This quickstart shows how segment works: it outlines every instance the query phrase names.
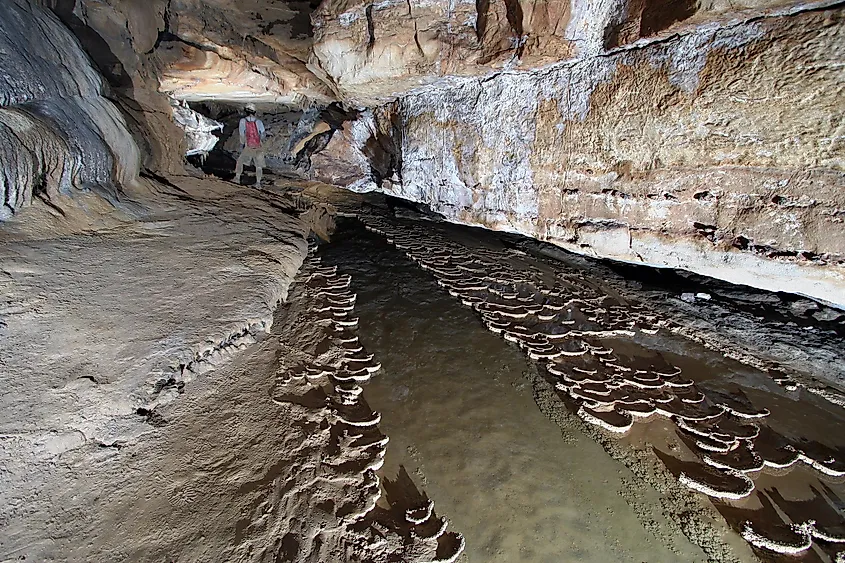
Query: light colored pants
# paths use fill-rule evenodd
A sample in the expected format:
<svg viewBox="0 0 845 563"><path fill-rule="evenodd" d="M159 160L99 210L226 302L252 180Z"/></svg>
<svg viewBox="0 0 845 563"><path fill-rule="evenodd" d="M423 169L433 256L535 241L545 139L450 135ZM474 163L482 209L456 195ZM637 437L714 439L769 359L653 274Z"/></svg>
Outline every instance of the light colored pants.
<svg viewBox="0 0 845 563"><path fill-rule="evenodd" d="M235 182L239 182L243 169L244 165L254 164L256 171L256 183L260 183L262 178L263 168L265 165L265 155L262 148L257 148L245 147L241 152L236 162L235 175Z"/></svg>

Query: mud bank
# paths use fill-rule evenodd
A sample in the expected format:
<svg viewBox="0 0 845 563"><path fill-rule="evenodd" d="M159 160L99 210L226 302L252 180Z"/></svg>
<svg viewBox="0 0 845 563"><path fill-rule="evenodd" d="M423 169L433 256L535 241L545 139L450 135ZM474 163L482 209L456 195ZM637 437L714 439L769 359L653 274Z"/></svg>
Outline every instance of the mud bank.
<svg viewBox="0 0 845 563"><path fill-rule="evenodd" d="M277 304L284 299L305 252L307 227L286 198L269 194L241 192L228 185L183 177L167 183L149 181L125 196L119 208L108 206L95 196L73 201L53 199L56 208L31 205L3 227L0 265L3 300L0 309L0 379L4 387L0 425L0 466L2 470L2 553L38 560L64 559L114 525L97 512L117 498L131 506L150 500L123 487L120 471L132 457L132 447L166 431L166 406L181 401L194 385L269 332ZM289 209L272 223L261 219L277 208Z"/></svg>

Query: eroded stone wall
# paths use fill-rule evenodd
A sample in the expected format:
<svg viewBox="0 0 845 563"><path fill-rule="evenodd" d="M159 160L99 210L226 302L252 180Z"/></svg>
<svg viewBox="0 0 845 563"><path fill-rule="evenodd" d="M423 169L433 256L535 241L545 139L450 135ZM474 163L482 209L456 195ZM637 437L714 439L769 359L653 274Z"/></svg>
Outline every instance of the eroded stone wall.
<svg viewBox="0 0 845 563"><path fill-rule="evenodd" d="M0 193L0 220L6 219L35 197L48 198L58 192L68 194L75 190L96 190L106 197L114 197L120 186L132 182L139 170L140 153L127 128L124 118L113 104L103 96L104 86L101 77L93 68L77 41L51 13L25 0L9 0L0 7L0 114Z"/></svg>
<svg viewBox="0 0 845 563"><path fill-rule="evenodd" d="M675 0L577 0L555 1L487 0L450 2L423 0L387 0L373 3L360 0L326 0L312 16L314 36L309 68L333 86L342 98L363 105L375 105L434 84L443 85L457 77L484 76L505 70L533 70L565 61L600 55L615 47L645 44L688 32L704 24L713 28L730 26L745 20L770 16L809 6L807 2L785 0L743 0L739 2Z"/></svg>
<svg viewBox="0 0 845 563"><path fill-rule="evenodd" d="M93 2L86 0L41 0L41 4L52 11L75 37L108 88L108 97L120 110L135 141L140 148L143 168L160 173L181 172L184 151L182 131L175 125L168 97L159 92L158 59L156 52L160 42L160 35L166 28L168 2L164 0L153 0L142 2L127 2L123 0L112 0Z"/></svg>
<svg viewBox="0 0 845 563"><path fill-rule="evenodd" d="M528 73L506 72L487 79L465 79L449 87L433 88L403 98L392 107L399 124L401 168L380 185L385 193L425 203L454 221L527 234L582 253L684 269L756 287L802 293L845 305L845 189L841 93L843 85L839 54L845 49L843 10L834 8L739 22L728 26L702 26L677 36Z"/></svg>

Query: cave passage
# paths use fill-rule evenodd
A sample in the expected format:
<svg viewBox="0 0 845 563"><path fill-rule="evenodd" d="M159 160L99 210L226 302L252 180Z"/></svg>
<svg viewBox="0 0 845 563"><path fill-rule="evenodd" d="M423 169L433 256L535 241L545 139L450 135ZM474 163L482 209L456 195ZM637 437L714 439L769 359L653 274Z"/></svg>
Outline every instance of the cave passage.
<svg viewBox="0 0 845 563"><path fill-rule="evenodd" d="M307 0L0 0L0 522L0 561L368 563L628 562L633 563L845 563L845 145L841 141L845 2L834 0L697 0L394 2Z"/></svg>
<svg viewBox="0 0 845 563"><path fill-rule="evenodd" d="M367 387L368 402L382 414L381 428L391 438L383 470L387 479L404 468L465 536L468 561L694 561L702 555L698 548L721 534L709 524L685 537L670 520L682 513L693 521L707 517L689 515L688 498L698 495L684 486L680 495L659 495L636 477L652 471L642 459L614 457L614 444L603 443L575 416L584 412L560 384L553 393L554 374L482 325L478 314L437 285L437 277L425 271L378 235L364 230L358 221L342 220L332 243L321 246L323 260L352 275L361 340L384 366ZM617 362L628 366L664 364L681 373L702 399L685 394L683 403L665 409L694 405L699 411L646 417L615 442L635 451L653 450L673 479L688 475L687 486L698 491L709 484L720 490L709 494L728 523L741 534L748 522L784 546L797 540L789 525L814 512L831 529L838 529L842 518L835 507L845 495L840 479L799 462L786 477L776 466L800 443L823 463L845 447L845 439L821 429L845 428L841 410L810 394L792 395L763 373L665 330L628 337L614 336L589 341L597 349L612 350ZM501 235L457 226L408 221L395 224L394 244L404 232L413 234L430 252L444 252L427 233L436 233L487 257L540 270L549 281L564 264L552 264L503 246ZM716 404L733 405L734 413L718 416L719 431L743 436L729 455L700 455L717 441L703 432L709 423L683 423ZM750 474L758 488L736 500L717 498L747 481L731 477ZM810 553L824 562L835 555L835 545L817 541ZM607 290L607 299L619 298L594 272L579 272L595 288ZM602 393L598 386L585 383L582 392ZM728 480L715 475L721 461ZM744 466L759 461L762 471ZM766 504L773 497L781 512ZM602 420L581 417L602 427ZM827 468L831 474L839 470L838 463Z"/></svg>

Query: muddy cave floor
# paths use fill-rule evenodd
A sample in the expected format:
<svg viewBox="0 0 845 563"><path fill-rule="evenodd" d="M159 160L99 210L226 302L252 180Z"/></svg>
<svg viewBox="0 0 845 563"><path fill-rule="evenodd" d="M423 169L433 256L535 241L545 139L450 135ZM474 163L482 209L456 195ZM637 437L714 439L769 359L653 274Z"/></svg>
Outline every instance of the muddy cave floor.
<svg viewBox="0 0 845 563"><path fill-rule="evenodd" d="M833 312L795 297L769 295L683 275L661 275L559 255L526 239L424 221L403 206L363 205L357 195L314 193L361 220L339 217L330 241L315 246L294 278L305 252L306 214L280 215L303 205L277 190L247 191L183 180L175 194L180 204L147 216L127 236L125 223L82 238L63 237L47 249L66 269L41 283L44 243L16 246L1 257L13 289L38 288L34 294L7 298L3 312L7 335L26 325L36 347L21 351L5 338L4 375L31 370L27 386L8 381L1 441L2 497L0 555L3 560L110 561L422 561L458 557L462 561L835 561L845 527L842 478L845 411L835 403L842 328ZM573 385L570 377L546 369L548 350L489 322L510 303L493 297L486 312L466 306L478 293L451 278L444 257L425 254L448 241L453 265L462 249L501 276L535 275L562 297L569 291L601 303L608 315L583 307L564 320L589 333L587 355L624 380L626 366L677 367L708 405L731 405L730 422L687 411L697 398L667 399L677 413L628 418L601 406L610 391L599 380ZM741 536L747 524L778 546L802 547L798 557L752 546ZM678 482L683 474L725 496L753 482L742 500L715 499ZM328 327L361 343L365 350L344 357ZM712 447L734 441L733 454L707 452L722 468L702 463L701 443ZM99 257L124 243L126 260L92 269ZM612 303L645 320L644 308L659 317L629 327ZM156 265L127 289L120 286L145 259ZM574 347L554 365L590 367ZM138 297L156 287L160 309L146 310ZM780 359L807 353L803 377ZM736 332L757 326L754 344L737 344ZM49 308L64 298L71 304L59 321ZM417 526L408 515L427 508L430 498L436 505ZM171 286L161 283L177 262L182 279ZM449 532L431 533L424 527L446 517ZM345 282L354 299L354 313L343 310ZM788 527L812 518L819 524L812 532ZM163 377L175 359L187 377ZM676 297L689 292L711 295L691 302ZM752 427L766 430L752 438L734 439ZM812 376L827 365L828 386ZM735 414L764 414L736 425ZM125 396L148 401L137 410ZM638 405L663 403L640 395ZM805 335L797 349L783 343ZM320 281L335 266L336 281ZM350 442L350 426L364 437ZM103 316L86 318L93 307Z"/></svg>

